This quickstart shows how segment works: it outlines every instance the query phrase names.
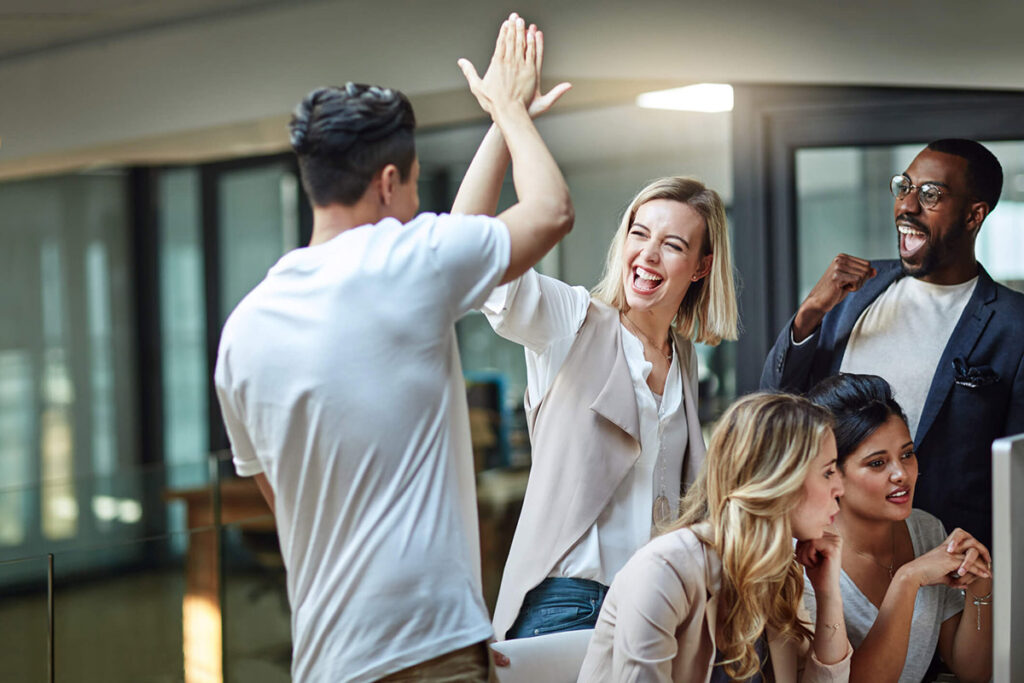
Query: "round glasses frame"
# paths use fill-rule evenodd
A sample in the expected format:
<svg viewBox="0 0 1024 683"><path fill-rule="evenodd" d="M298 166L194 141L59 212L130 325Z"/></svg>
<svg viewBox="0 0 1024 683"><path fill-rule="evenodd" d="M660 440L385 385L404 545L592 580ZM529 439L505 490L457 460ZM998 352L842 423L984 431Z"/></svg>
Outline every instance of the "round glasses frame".
<svg viewBox="0 0 1024 683"><path fill-rule="evenodd" d="M897 199L903 199L909 195L913 190L918 190L918 200L922 206L929 209L934 208L946 193L938 185L929 182L923 183L919 186L912 184L906 176L899 174L893 176L890 181L890 190L893 196Z"/></svg>

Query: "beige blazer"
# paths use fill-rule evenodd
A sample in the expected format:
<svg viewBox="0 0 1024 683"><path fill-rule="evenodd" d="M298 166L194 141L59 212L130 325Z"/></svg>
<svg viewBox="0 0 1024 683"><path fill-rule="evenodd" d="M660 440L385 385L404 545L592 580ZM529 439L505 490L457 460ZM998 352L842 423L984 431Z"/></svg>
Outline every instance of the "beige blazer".
<svg viewBox="0 0 1024 683"><path fill-rule="evenodd" d="M699 540L693 530L687 528L658 537L636 553L616 577L606 597L578 679L579 683L668 682L709 682L716 652L715 636L722 568L720 558ZM826 666L816 659L808 644L783 639L772 629L768 629L768 640L771 663L777 683L847 681L853 648L848 647L846 658L837 663ZM697 532L709 537L710 526L703 524L695 526Z"/></svg>
<svg viewBox="0 0 1024 683"><path fill-rule="evenodd" d="M640 455L639 417L634 388L623 350L618 311L593 299L565 362L548 391L537 405L531 405L527 392L526 411L532 446L533 463L522 509L502 579L494 615L495 637L501 641L518 615L526 593L547 577L557 563L594 523ZM685 421L688 435L682 470L681 488L694 480L706 453L698 417L696 387L690 380L697 359L691 342L674 338L683 379L683 410L678 411L671 422Z"/></svg>

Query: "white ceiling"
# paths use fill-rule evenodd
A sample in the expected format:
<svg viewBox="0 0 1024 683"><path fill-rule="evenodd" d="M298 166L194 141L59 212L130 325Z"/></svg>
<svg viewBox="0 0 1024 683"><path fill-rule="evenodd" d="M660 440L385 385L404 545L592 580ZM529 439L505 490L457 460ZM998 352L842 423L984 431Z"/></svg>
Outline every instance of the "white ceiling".
<svg viewBox="0 0 1024 683"><path fill-rule="evenodd" d="M210 18L222 14L285 4L285 0L4 0L0 6L0 60L29 55L46 49L113 37L121 34L162 27L176 23ZM289 4L296 4L303 0L294 0Z"/></svg>

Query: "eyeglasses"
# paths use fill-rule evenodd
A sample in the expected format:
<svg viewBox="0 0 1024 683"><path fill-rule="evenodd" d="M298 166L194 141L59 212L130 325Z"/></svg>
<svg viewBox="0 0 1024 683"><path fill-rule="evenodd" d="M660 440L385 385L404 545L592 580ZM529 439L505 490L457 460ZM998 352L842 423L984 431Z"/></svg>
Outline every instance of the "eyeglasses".
<svg viewBox="0 0 1024 683"><path fill-rule="evenodd" d="M906 176L899 174L892 177L890 183L890 188L891 192L896 199L901 200L908 196L914 189L918 190L918 200L923 207L930 209L935 207L945 193L938 185L926 182L918 186L912 184Z"/></svg>

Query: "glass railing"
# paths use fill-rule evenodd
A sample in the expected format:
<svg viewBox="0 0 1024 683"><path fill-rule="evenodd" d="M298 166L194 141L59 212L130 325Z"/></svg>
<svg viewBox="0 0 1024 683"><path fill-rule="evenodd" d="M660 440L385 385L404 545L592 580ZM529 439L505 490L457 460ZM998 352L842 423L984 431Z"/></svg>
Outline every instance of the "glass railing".
<svg viewBox="0 0 1024 683"><path fill-rule="evenodd" d="M48 601L48 562L45 556L0 561L0 585L5 586L0 592L0 679L14 681L48 681L50 667ZM6 587L18 585L17 592Z"/></svg>
<svg viewBox="0 0 1024 683"><path fill-rule="evenodd" d="M273 516L252 479L235 477L228 452L220 452L183 465L127 467L109 475L0 487L0 557L0 681L64 681L76 683L157 681L274 683L290 681L291 633L285 574ZM525 490L527 470L494 468L481 471L477 479L484 597L492 609Z"/></svg>
<svg viewBox="0 0 1024 683"><path fill-rule="evenodd" d="M272 516L253 480L234 477L227 453L219 453L186 465L125 468L108 476L79 478L0 488L0 556L0 680L97 682L178 681L205 683L216 681L290 681L290 619L283 568Z"/></svg>

